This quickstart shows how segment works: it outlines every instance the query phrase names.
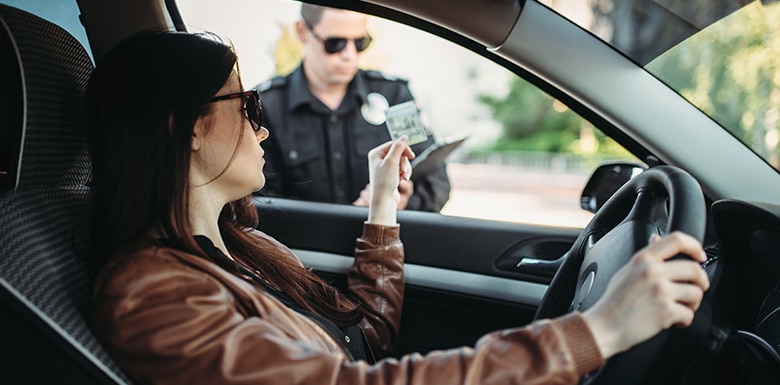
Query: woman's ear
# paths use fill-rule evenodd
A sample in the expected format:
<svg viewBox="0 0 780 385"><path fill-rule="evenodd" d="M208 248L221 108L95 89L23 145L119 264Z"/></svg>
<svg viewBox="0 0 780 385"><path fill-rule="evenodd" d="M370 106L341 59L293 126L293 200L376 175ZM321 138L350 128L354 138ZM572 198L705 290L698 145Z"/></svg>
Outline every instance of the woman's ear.
<svg viewBox="0 0 780 385"><path fill-rule="evenodd" d="M193 129L191 145L191 150L194 152L198 151L203 145L205 139L206 129L206 125L205 120L200 116L196 121Z"/></svg>

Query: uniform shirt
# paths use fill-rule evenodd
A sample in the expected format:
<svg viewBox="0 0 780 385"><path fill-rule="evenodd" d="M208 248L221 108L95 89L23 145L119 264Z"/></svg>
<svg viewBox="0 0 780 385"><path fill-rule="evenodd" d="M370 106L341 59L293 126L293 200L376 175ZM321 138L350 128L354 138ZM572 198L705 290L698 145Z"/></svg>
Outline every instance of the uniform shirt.
<svg viewBox="0 0 780 385"><path fill-rule="evenodd" d="M388 77L379 72L359 70L351 83L343 100L336 110L331 110L313 95L309 89L302 65L285 77L277 77L258 85L263 111L263 125L270 130L270 138L264 142L266 184L260 194L313 201L351 204L369 182L367 154L372 148L391 139L384 121L384 111L387 107L413 99L405 80ZM439 169L416 181L406 209L438 212L449 199L450 187L444 164ZM411 147L418 154L436 141L429 132L428 140Z"/></svg>

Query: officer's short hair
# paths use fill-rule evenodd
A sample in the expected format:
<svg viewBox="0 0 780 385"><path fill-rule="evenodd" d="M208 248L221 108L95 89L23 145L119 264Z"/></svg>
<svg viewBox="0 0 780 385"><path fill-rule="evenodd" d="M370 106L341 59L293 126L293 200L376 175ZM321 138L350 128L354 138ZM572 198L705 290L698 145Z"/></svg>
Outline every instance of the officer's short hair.
<svg viewBox="0 0 780 385"><path fill-rule="evenodd" d="M324 11L330 7L328 7L305 3L302 3L301 8L301 16L304 21L308 23L312 27L317 25L321 21Z"/></svg>

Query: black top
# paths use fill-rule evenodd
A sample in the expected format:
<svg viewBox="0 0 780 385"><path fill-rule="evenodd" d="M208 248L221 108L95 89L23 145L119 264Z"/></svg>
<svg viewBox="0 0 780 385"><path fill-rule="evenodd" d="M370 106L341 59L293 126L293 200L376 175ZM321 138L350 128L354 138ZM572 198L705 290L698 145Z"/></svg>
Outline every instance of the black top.
<svg viewBox="0 0 780 385"><path fill-rule="evenodd" d="M201 235L196 235L195 240L201 249L205 252L219 265L234 274L250 280L259 285L269 294L293 310L305 316L319 325L336 341L343 346L352 360L361 360L373 363L375 359L366 344L362 330L357 324L341 327L321 315L311 312L305 309L288 295L277 288L265 279L256 271L250 269L226 256L222 251L218 249L208 237ZM162 239L161 241L172 247L180 249L180 245L176 240Z"/></svg>

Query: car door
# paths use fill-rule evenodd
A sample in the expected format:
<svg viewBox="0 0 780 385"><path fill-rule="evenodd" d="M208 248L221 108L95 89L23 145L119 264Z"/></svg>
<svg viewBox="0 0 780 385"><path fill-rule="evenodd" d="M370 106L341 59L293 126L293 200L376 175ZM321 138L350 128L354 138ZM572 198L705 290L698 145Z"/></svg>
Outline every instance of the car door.
<svg viewBox="0 0 780 385"><path fill-rule="evenodd" d="M400 339L395 353L424 352L434 349L472 344L484 333L497 329L522 325L530 321L555 269L539 268L535 262L552 261L562 257L580 232L576 229L537 226L480 219L447 216L436 213L401 211L398 216L405 253L406 288ZM343 284L346 271L351 264L355 241L360 234L367 212L365 208L276 198L256 197L254 202L261 216L260 229L292 248L305 264L337 284ZM518 266L524 260L529 267Z"/></svg>
<svg viewBox="0 0 780 385"><path fill-rule="evenodd" d="M532 76L486 52L483 47L444 30L434 34L378 18L372 24L375 47L363 54L364 66L407 78L426 125L439 139L468 136L466 143L448 158L447 168L452 186L450 200L441 213L401 210L398 215L405 252L406 288L399 343L393 355L474 344L481 335L499 329L529 324L557 267L591 215L580 208L580 193L593 169L603 160L634 158L626 149L604 151L620 147L594 124L572 112L558 96L548 96L553 89L542 89L518 75ZM259 228L293 249L303 263L335 284L343 285L368 209L360 207L258 196L253 199L261 218ZM290 26L297 19L298 3L279 0L265 0L257 3L262 12L243 9L223 24L213 21L216 10L193 0L178 0L184 23L224 34L237 46L244 84L256 84L267 76L267 72L292 67L281 59L294 50ZM585 151L585 155L548 148L540 152L530 145L560 130L567 139L559 139L563 147L578 146L590 139L602 145L602 150ZM506 126L518 120L532 131L552 131L524 141L510 140ZM515 92L523 92L525 103L502 120L500 111L515 102L509 97ZM259 32L248 36L237 15L249 15ZM271 62L271 69L261 74L253 64ZM279 26L278 38L259 41L273 32L272 24ZM483 51L479 54L451 42L446 37ZM521 149L509 151L502 143L519 143ZM560 120L569 125L568 131L555 125ZM259 46L265 48L256 58L252 52ZM377 10L384 16L394 16L392 12ZM392 61L382 59L392 54ZM478 17L473 22L485 22Z"/></svg>

